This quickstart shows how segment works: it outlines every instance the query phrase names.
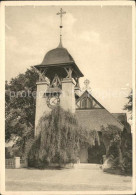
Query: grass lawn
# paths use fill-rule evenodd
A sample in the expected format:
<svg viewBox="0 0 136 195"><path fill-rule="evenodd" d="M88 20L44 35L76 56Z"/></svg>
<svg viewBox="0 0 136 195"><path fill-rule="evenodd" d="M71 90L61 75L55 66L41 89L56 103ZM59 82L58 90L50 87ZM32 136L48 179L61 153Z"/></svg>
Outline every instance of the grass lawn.
<svg viewBox="0 0 136 195"><path fill-rule="evenodd" d="M59 191L63 191L67 190L72 191L97 191L106 190L121 191L128 190L128 191L132 190L132 178L129 176L111 175L113 174L104 173L99 167L99 165L93 164L82 164L78 166L75 166L77 167L71 169L53 170L49 170L27 169L6 169L6 191Z"/></svg>

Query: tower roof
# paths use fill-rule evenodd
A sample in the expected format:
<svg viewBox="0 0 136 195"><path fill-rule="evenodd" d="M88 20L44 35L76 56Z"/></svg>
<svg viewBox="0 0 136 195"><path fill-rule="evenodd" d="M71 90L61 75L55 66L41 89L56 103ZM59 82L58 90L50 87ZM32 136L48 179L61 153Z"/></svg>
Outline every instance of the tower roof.
<svg viewBox="0 0 136 195"><path fill-rule="evenodd" d="M50 70L55 71L53 70L54 68L52 67L59 67L61 68L71 66L73 69L75 73L78 77L82 77L83 75L82 73L76 64L73 58L67 50L67 49L62 46L61 40L60 38L60 42L58 47L49 51L45 54L44 58L41 64L37 65L35 65L36 68L40 70L41 69L45 68L49 68ZM60 69L57 70L61 71ZM50 75L51 73L51 72L49 73ZM47 73L48 74L48 70Z"/></svg>
<svg viewBox="0 0 136 195"><path fill-rule="evenodd" d="M67 76L66 69L64 72L64 69L68 67L72 68L72 76L73 78L78 77L82 77L83 75L82 73L76 64L74 60L70 54L67 50L67 49L62 46L62 27L63 29L62 21L62 17L66 12L65 13L61 7L60 12L57 13L57 15L60 15L60 42L57 48L51 50L47 52L41 64L37 65L35 65L36 68L40 70L42 69L46 69L46 76L52 77L52 76L55 72L61 74L61 76Z"/></svg>
<svg viewBox="0 0 136 195"><path fill-rule="evenodd" d="M47 53L44 58L41 64L42 65L46 65L44 66L49 65L64 64L64 63L66 64L70 63L74 63L74 60L67 50L68 49L66 49L62 47L58 47L55 49L51 50L48 52Z"/></svg>

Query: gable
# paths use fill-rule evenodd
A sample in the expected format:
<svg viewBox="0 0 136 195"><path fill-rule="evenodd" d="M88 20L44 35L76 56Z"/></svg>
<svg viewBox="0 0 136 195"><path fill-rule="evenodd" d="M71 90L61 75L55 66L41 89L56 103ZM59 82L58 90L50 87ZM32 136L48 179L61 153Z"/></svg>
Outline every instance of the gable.
<svg viewBox="0 0 136 195"><path fill-rule="evenodd" d="M89 127L90 129L100 131L102 126L106 127L109 125L117 126L119 129L123 130L124 126L118 119L119 118L116 118L100 104L87 90L77 99L76 104L77 108L76 109L76 113L75 113L80 125L87 128ZM92 107L88 108L82 108L82 100L83 102L85 98L89 98L90 101L92 101Z"/></svg>
<svg viewBox="0 0 136 195"><path fill-rule="evenodd" d="M76 103L77 109L102 109L104 108L91 94L87 91L86 91L77 99Z"/></svg>

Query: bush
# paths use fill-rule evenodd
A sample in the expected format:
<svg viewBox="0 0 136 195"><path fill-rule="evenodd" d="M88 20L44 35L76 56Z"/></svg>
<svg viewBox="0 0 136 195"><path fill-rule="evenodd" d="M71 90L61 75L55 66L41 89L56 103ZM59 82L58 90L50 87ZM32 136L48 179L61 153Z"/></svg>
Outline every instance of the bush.
<svg viewBox="0 0 136 195"><path fill-rule="evenodd" d="M104 143L107 147L106 157L107 159L106 163L109 162L111 162L110 163L110 167L106 168L104 171L112 173L123 174L132 174L132 156L131 141L131 136L127 134L126 133L125 128L124 130L121 134L121 131L117 127L109 125L107 128L102 127L102 135ZM123 138L127 138L127 142L126 139ZM110 159L110 161L108 160Z"/></svg>
<svg viewBox="0 0 136 195"><path fill-rule="evenodd" d="M121 169L124 174L128 175L132 175L132 150L128 150L128 152L127 150L123 156L122 164L121 165Z"/></svg>

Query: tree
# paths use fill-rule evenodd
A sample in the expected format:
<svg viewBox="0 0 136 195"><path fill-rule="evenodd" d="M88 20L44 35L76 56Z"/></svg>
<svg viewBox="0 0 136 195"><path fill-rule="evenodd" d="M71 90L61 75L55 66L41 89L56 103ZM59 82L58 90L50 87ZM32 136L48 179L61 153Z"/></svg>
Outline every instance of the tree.
<svg viewBox="0 0 136 195"><path fill-rule="evenodd" d="M6 92L5 97L5 113L6 117L5 126L5 138L6 142L8 142L12 140L19 148L22 152L23 153L25 149L26 144L29 139L34 137L34 130L35 112L36 82L38 78L38 75L32 67L31 69L27 69L27 70L24 74L20 74L16 77L11 79L11 80L8 85L7 81L5 87Z"/></svg>
<svg viewBox="0 0 136 195"><path fill-rule="evenodd" d="M5 138L6 142L14 141L14 144L13 149L18 147L19 153L22 156L27 155L27 152L33 143L34 139L34 124L35 120L36 90L36 80L37 82L39 76L37 72L36 72L34 68L30 68L32 69L27 69L27 70L24 74L20 74L16 77L11 79L11 80L8 84L6 81L5 87L6 91L5 98L6 105L4 106L6 107L5 112L6 117L5 126ZM81 128L80 133L82 134L80 142L82 143L82 139L86 139L87 140L89 136L88 135L92 135L91 131L90 133L86 132L87 136L84 137L84 132ZM94 137L94 133L92 137L90 136L90 143L93 143ZM72 117L68 117L69 122L74 119L70 118ZM64 132L60 130L59 132L63 134L65 131L64 129ZM72 147L72 146L69 141L69 148ZM75 155L71 153L71 155L75 156ZM44 134L44 131L41 132ZM56 132L58 132L57 130L56 128ZM62 136L64 135L59 135ZM75 157L70 157L73 158Z"/></svg>
<svg viewBox="0 0 136 195"><path fill-rule="evenodd" d="M97 131L94 131L88 128L89 129L84 129L80 127L76 118L73 114L67 111L64 111L61 107L57 107L52 110L50 114L46 114L41 118L37 127L39 132L40 132L38 138L37 136L28 154L28 162L30 167L45 167L53 163L63 164L76 162L79 155L80 148L84 145L85 146L90 146L95 145L96 141L99 142L99 139Z"/></svg>
<svg viewBox="0 0 136 195"><path fill-rule="evenodd" d="M131 115L131 120L132 118L132 112L133 102L132 89L130 93L127 97L128 101L127 105L126 103L123 109L128 111Z"/></svg>
<svg viewBox="0 0 136 195"><path fill-rule="evenodd" d="M131 133L126 130L126 128L122 129L124 130L122 131L118 128L117 127L112 125L108 125L108 127L102 127L101 132L102 130L102 139L104 144L106 148L106 159L105 164L110 163L108 164L112 166L103 170L111 173L132 174L132 140Z"/></svg>
<svg viewBox="0 0 136 195"><path fill-rule="evenodd" d="M103 127L103 125L101 129L102 135L102 139L106 149L106 155L107 157L112 154L113 156L113 153L116 155L114 156L118 155L119 151L120 151L121 143L121 130L117 127L113 125L108 125L107 127ZM114 146L114 151L112 149Z"/></svg>

